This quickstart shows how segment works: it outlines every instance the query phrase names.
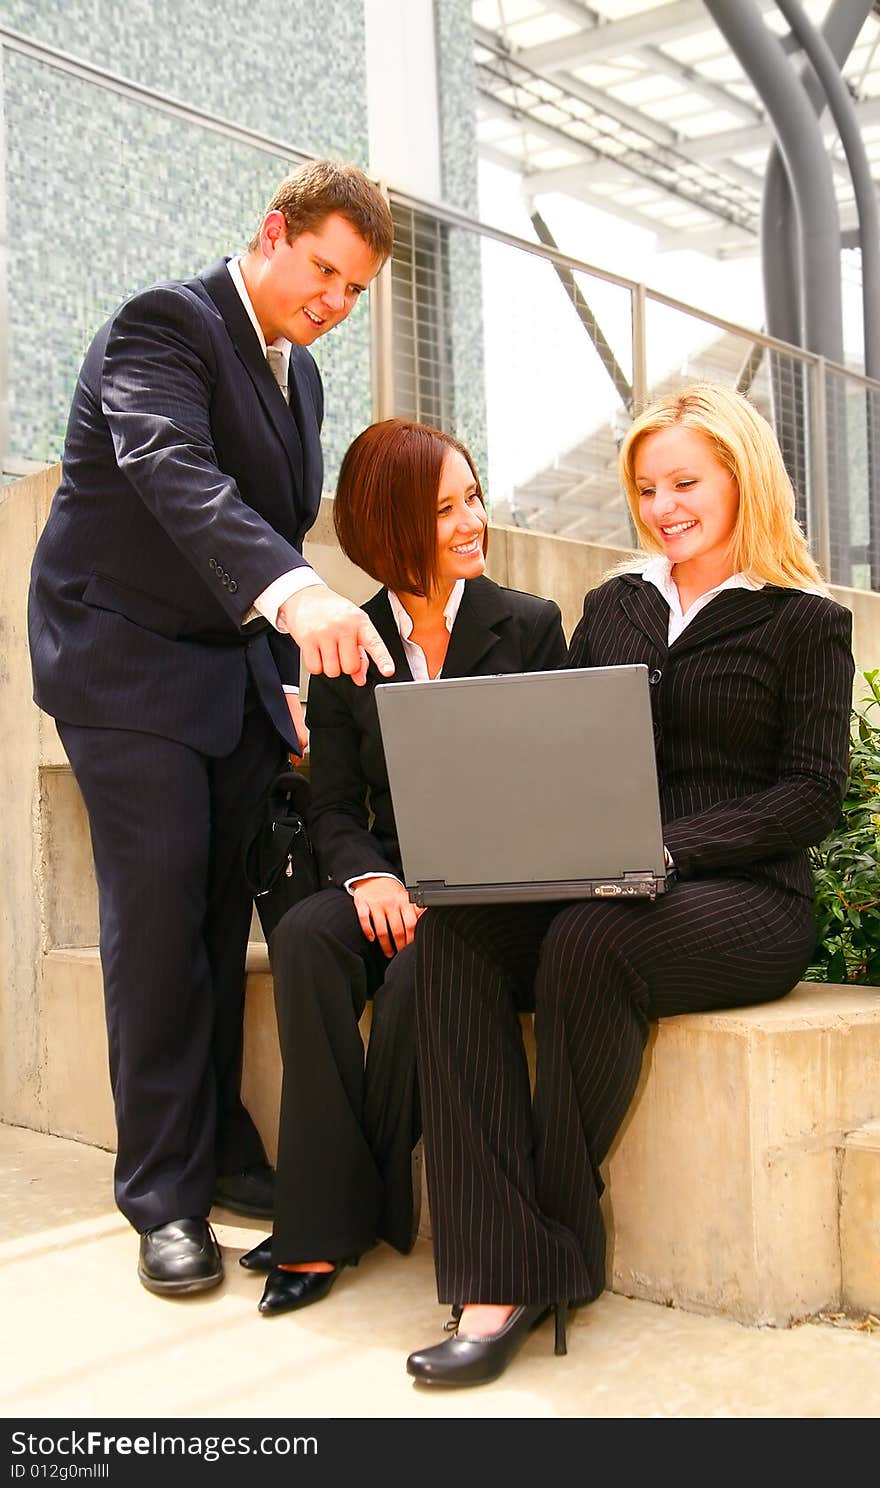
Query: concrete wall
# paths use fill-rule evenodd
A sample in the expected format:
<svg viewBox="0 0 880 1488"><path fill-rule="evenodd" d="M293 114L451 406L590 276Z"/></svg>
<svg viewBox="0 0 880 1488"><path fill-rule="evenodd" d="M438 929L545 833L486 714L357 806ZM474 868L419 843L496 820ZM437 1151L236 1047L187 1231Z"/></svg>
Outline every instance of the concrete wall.
<svg viewBox="0 0 880 1488"><path fill-rule="evenodd" d="M44 1059L41 995L45 873L41 842L43 825L39 796L43 765L61 752L54 727L31 703L26 627L26 597L31 556L57 481L57 468L0 489L0 623L2 630L0 673L0 800L4 817L2 879L0 898L0 1114L5 1120L44 1129L42 1074ZM80 802L74 832L76 841L82 843L84 834Z"/></svg>
<svg viewBox="0 0 880 1488"><path fill-rule="evenodd" d="M0 783L5 845L0 922L0 1119L46 1129L44 1078L49 1032L44 1006L43 958L60 947L94 947L97 943L97 908L86 817L54 726L32 703L25 617L27 587L31 557L58 479L58 466L0 488L0 622L3 626L0 677ZM621 556L620 551L510 528L495 528L490 538L489 571L501 584L553 596L561 606L565 628L569 636L580 615L583 596ZM325 499L305 551L325 579L359 603L375 590L375 582L349 563L337 546L332 521L332 501ZM835 595L854 611L856 664L863 669L880 665L880 594L838 589ZM64 1045L76 1040L76 1022L65 1019Z"/></svg>
<svg viewBox="0 0 880 1488"><path fill-rule="evenodd" d="M626 557L626 550L503 526L491 526L487 572L500 584L554 598L561 607L564 627L568 638L581 616L584 594L600 582L608 569ZM305 546L311 562L328 582L359 603L376 591L377 583L350 564L338 547L333 528L333 500L325 497L316 523ZM836 585L831 591L835 599L853 612L853 648L857 671L880 667L880 594Z"/></svg>
<svg viewBox="0 0 880 1488"><path fill-rule="evenodd" d="M781 1005L668 1020L652 1031L640 1088L608 1161L605 1206L611 1239L608 1284L619 1291L700 1311L722 1312L743 1322L783 1324L822 1308L878 1309L877 1226L880 1209L880 1115L876 1076L880 1051L880 993L875 989L803 986ZM0 905L0 1120L111 1147L115 1141L97 950L97 908L86 816L53 723L32 704L24 612L30 562L58 478L57 467L0 489L0 791L5 847ZM492 531L490 571L502 582L556 597L569 634L580 614L582 596L620 556L618 551L510 529ZM275 1151L280 1065L265 947L251 947L243 1089L271 1154ZM326 500L306 550L319 572L357 601L376 586L343 558L334 539L331 503ZM856 616L856 655L861 668L880 664L880 595L837 591Z"/></svg>
<svg viewBox="0 0 880 1488"><path fill-rule="evenodd" d="M98 72L87 77L53 65L51 59L3 46L0 103L7 145L0 162L0 217L5 202L6 288L6 348L9 395L9 470L59 458L75 379L86 347L95 331L125 296L157 280L186 276L245 246L279 180L301 161L296 151L369 163L363 7L349 0L321 0L319 23L311 0L266 0L245 10L203 0L0 0L0 21L22 35L176 102L278 142L277 150L206 128L194 116L174 115L114 90ZM326 337L315 350L329 392L323 449L333 479L344 448L370 418L370 309L366 297L342 335Z"/></svg>

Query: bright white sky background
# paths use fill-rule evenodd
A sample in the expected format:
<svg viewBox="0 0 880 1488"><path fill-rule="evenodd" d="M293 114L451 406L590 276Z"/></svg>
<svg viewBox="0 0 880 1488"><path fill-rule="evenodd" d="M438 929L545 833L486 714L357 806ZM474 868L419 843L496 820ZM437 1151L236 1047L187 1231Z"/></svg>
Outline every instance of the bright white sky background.
<svg viewBox="0 0 880 1488"><path fill-rule="evenodd" d="M507 498L513 488L615 415L614 391L550 266L527 255L494 244L483 251L484 330L489 450L488 490L495 499ZM716 260L691 250L657 252L655 235L566 196L541 196L536 203L562 251L742 325L760 329L765 318L759 257ZM674 371L687 372L688 352L717 338L714 328L658 308L651 313L648 338L649 380ZM535 238L516 171L481 161L479 218L533 242ZM582 287L626 374L631 373L629 295L594 279ZM861 366L861 290L851 274L843 279L846 356L852 366Z"/></svg>

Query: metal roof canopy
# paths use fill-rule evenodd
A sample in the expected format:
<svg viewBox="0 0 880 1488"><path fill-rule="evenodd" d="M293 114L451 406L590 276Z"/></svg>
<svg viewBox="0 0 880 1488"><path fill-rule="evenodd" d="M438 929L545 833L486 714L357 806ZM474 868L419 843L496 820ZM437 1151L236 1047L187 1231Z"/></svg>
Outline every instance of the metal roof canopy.
<svg viewBox="0 0 880 1488"><path fill-rule="evenodd" d="M530 198L554 191L570 195L658 234L659 248L691 248L719 258L758 251L764 171L775 139L765 107L700 0L473 0L473 13L478 101L478 143L481 156L519 170ZM880 5L877 1L841 71L855 106L873 180L880 186ZM844 246L853 246L858 223L852 181L830 112L826 108L820 123L832 162ZM803 58L773 0L755 0L765 22L801 66ZM803 11L821 28L831 0L803 0Z"/></svg>

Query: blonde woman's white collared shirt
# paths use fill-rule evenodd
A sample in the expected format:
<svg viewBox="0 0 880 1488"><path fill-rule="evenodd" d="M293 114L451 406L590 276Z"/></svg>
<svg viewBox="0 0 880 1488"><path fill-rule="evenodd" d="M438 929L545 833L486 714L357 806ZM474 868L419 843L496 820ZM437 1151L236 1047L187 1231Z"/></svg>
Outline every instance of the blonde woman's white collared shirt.
<svg viewBox="0 0 880 1488"><path fill-rule="evenodd" d="M695 600L686 613L683 613L678 589L672 576L672 561L661 554L651 558L641 572L642 578L656 587L666 601L670 609L668 637L670 647L700 611L718 594L729 589L759 590L765 586L740 572L733 575Z"/></svg>
<svg viewBox="0 0 880 1488"><path fill-rule="evenodd" d="M699 597L684 615L678 589L672 577L672 561L663 555L657 555L649 560L641 572L642 578L656 587L669 606L668 645L672 645L696 615L720 592L729 589L759 590L765 586L750 579L743 573L734 574L720 584ZM664 844L664 853L667 869L674 869L674 861Z"/></svg>

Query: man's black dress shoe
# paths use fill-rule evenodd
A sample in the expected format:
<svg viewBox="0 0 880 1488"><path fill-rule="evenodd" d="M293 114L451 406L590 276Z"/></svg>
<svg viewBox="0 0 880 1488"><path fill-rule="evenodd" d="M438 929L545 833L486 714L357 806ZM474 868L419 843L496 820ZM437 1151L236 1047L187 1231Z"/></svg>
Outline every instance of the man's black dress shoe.
<svg viewBox="0 0 880 1488"><path fill-rule="evenodd" d="M152 1292L164 1295L181 1295L209 1289L219 1284L223 1276L222 1258L213 1230L204 1218L185 1218L167 1223L144 1232L140 1238L138 1276L143 1285Z"/></svg>
<svg viewBox="0 0 880 1488"><path fill-rule="evenodd" d="M335 1266L331 1272L290 1272L273 1265L268 1275L258 1309L262 1315L273 1315L302 1308L323 1299L328 1293L344 1267L348 1264L356 1264L356 1261L341 1260Z"/></svg>
<svg viewBox="0 0 880 1488"><path fill-rule="evenodd" d="M239 1259L239 1265L250 1271L266 1273L272 1269L272 1236L270 1235L249 1251L242 1255Z"/></svg>
<svg viewBox="0 0 880 1488"><path fill-rule="evenodd" d="M215 1184L214 1203L233 1212L252 1217L274 1218L274 1172L268 1164L260 1164L245 1169L239 1172L218 1177Z"/></svg>
<svg viewBox="0 0 880 1488"><path fill-rule="evenodd" d="M516 1306L502 1328L493 1334L480 1336L464 1336L460 1331L442 1343L409 1355L406 1371L420 1383L450 1386L467 1386L488 1383L501 1375L530 1332L551 1311L555 1310L556 1318L555 1353L566 1353L565 1331L566 1303Z"/></svg>

